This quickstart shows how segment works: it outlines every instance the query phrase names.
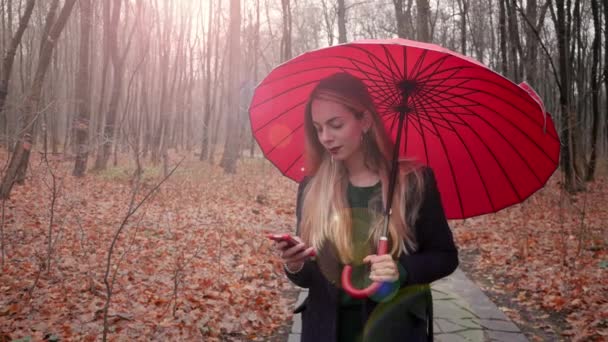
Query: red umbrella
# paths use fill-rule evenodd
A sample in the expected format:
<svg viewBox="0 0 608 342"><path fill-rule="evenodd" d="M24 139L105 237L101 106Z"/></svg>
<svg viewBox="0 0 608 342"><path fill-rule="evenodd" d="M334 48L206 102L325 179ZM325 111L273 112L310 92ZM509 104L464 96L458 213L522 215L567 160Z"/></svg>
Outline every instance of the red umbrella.
<svg viewBox="0 0 608 342"><path fill-rule="evenodd" d="M543 186L558 166L560 142L551 118L545 111L540 99L528 85L519 86L474 60L436 45L400 39L384 40L365 40L324 48L303 54L275 68L256 88L250 106L250 116L252 131L265 156L286 176L298 182L307 174L304 168L304 109L310 93L320 80L337 72L347 72L361 79L367 86L389 134L399 144L398 155L412 157L432 168L435 174L447 217L452 219L465 218L493 212L523 201ZM403 140L397 139L399 133L403 134Z"/></svg>

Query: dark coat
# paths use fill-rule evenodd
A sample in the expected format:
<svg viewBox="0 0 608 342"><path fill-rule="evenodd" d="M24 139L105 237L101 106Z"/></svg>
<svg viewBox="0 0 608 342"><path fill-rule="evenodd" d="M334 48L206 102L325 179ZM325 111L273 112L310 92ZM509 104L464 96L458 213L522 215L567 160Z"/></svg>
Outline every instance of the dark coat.
<svg viewBox="0 0 608 342"><path fill-rule="evenodd" d="M422 170L425 186L423 199L415 229L418 249L415 253L408 255L402 254L399 258L399 263L406 270L407 276L406 281L400 284L399 294L386 303L379 304L369 299L365 301L363 313L365 322L365 341L422 341L432 338L432 326L428 329L429 322L432 322L432 303L429 284L452 273L458 265L458 253L449 227L447 223L433 172L429 167ZM327 280L314 260L308 260L300 271L294 274L286 272L289 279L298 286L309 289L309 294L302 308L302 333L301 342L335 342L337 338L337 327L339 303L339 290ZM302 200L302 193L307 182L301 182L298 191L296 211L298 222L298 232L301 214Z"/></svg>

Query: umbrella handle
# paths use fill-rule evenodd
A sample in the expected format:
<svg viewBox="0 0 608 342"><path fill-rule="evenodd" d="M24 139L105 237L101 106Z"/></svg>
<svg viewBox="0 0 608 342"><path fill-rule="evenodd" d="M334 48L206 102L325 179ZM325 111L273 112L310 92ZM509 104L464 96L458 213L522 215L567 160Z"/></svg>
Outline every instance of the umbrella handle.
<svg viewBox="0 0 608 342"><path fill-rule="evenodd" d="M361 299L366 298L372 295L379 289L383 282L373 282L371 285L364 289L358 289L353 286L350 279L352 274L352 266L346 265L343 269L341 277L341 283L343 288L350 296L354 298ZM378 255L383 255L387 253L388 247L388 239L385 237L381 237L378 246Z"/></svg>

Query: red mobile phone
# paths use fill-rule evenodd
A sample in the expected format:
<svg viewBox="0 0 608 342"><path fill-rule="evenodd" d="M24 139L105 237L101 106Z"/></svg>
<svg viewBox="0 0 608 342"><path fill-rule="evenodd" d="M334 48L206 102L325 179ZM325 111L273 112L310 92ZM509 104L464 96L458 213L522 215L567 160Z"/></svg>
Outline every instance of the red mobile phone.
<svg viewBox="0 0 608 342"><path fill-rule="evenodd" d="M286 241L288 244L287 248L290 248L300 243L299 241L289 234L285 233L286 234L267 234L268 238L277 242ZM314 250L309 255L313 257L317 255L316 254Z"/></svg>
<svg viewBox="0 0 608 342"><path fill-rule="evenodd" d="M295 238L289 234L268 234L267 237L277 242L279 242L284 241L288 243L288 248L290 248L300 243Z"/></svg>

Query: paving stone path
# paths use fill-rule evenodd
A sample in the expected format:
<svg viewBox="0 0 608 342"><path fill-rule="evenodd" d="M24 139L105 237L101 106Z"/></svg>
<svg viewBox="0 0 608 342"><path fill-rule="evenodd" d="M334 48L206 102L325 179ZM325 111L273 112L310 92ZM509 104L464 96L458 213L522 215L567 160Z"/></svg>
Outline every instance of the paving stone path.
<svg viewBox="0 0 608 342"><path fill-rule="evenodd" d="M463 341L484 342L488 341L505 342L527 342L528 340L521 332L517 326L508 319L496 306L461 270L457 269L453 274L432 284L434 312L434 326L435 340L443 342L458 342ZM300 342L301 324L300 315L294 315L292 329L287 342ZM302 289L296 306L306 298L308 290Z"/></svg>

